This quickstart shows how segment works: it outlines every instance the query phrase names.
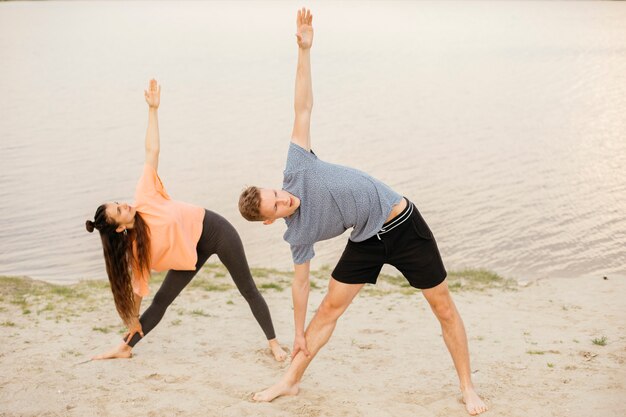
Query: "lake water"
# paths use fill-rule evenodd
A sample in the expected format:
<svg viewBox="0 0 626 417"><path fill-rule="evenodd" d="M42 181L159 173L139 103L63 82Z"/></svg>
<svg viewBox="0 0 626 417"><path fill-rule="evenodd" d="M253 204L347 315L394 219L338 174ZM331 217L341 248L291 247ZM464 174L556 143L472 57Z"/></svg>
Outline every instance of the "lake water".
<svg viewBox="0 0 626 417"><path fill-rule="evenodd" d="M312 58L315 104L312 125L312 146L321 159L366 170L415 202L433 229L448 268L485 267L515 279L626 274L626 2L379 2L313 2L315 37ZM279 187L292 125L293 88L296 62L295 12L300 2L181 2L0 2L0 275L26 275L55 282L106 277L99 238L85 231L84 224L102 201L131 201L142 166L147 112L142 90L151 76L162 82L160 174L172 198L204 206L225 215L241 233L251 265L286 269L292 265L288 245L282 241L284 222L268 226L244 222L237 210L238 193L248 184ZM348 235L317 244L313 268L336 263Z"/></svg>

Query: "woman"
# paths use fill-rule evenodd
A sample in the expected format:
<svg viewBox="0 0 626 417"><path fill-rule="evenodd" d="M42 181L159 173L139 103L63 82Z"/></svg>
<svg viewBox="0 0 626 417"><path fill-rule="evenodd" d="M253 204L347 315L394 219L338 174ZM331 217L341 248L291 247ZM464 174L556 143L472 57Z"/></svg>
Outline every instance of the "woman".
<svg viewBox="0 0 626 417"><path fill-rule="evenodd" d="M238 289L248 303L254 316L267 337L272 354L277 361L285 360L286 354L276 339L269 310L265 301L257 289L250 273L241 240L233 226L221 216L203 208L170 199L157 173L159 152L158 108L160 103L160 87L153 78L144 93L149 109L149 118L146 136L146 158L143 173L136 188L134 205L114 203L103 204L97 208L93 221L87 220L86 227L90 233L96 228L101 236L106 267L117 310L128 329L123 342L114 349L92 359L128 358L132 356L132 347L159 323L168 307L199 270L212 254L217 254L230 273ZM159 271L169 270L150 306L139 316L141 300L149 293L148 280L152 269Z"/></svg>

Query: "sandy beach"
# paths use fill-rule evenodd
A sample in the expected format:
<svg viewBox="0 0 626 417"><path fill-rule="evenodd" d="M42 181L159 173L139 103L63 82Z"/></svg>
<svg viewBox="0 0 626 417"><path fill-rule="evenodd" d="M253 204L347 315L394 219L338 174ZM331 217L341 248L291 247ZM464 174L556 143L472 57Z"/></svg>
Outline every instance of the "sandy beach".
<svg viewBox="0 0 626 417"><path fill-rule="evenodd" d="M334 335L305 374L299 397L280 398L269 405L251 402L251 394L273 383L288 364L273 361L261 331L222 266L209 263L172 305L160 325L135 347L133 359L81 362L117 344L124 329L114 309L107 281L86 281L70 286L58 286L24 278L0 278L0 416L307 416L367 416L376 417L465 416L451 359L446 351L437 322L422 296L397 277L386 276L375 286L367 286L340 321ZM475 384L490 406L489 416L624 416L626 392L626 280L617 277L543 280L522 285L482 272L452 273L449 280L468 332ZM252 272L271 309L278 336L284 346L291 348L293 329L289 272L257 269ZM319 270L313 275L309 319L325 293L328 270ZM151 285L153 295L161 280L157 275Z"/></svg>

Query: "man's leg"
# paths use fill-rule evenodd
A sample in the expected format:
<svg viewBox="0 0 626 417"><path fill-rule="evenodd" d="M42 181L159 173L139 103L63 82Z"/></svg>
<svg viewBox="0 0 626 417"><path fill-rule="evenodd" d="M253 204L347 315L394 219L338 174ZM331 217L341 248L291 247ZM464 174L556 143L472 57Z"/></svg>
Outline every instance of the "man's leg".
<svg viewBox="0 0 626 417"><path fill-rule="evenodd" d="M331 278L328 291L316 313L305 332L305 336L310 356L306 356L303 352L299 352L292 361L287 371L280 381L269 388L254 395L254 401L270 401L282 395L297 395L299 383L306 369L319 350L327 343L335 328L337 321L347 308L364 284L345 284Z"/></svg>
<svg viewBox="0 0 626 417"><path fill-rule="evenodd" d="M479 414L487 410L487 407L476 393L471 380L470 360L466 333L463 322L448 290L447 281L445 281L433 288L422 290L423 295L429 303L432 310L441 324L442 332L445 343L452 357L460 382L460 386L467 411L472 415Z"/></svg>

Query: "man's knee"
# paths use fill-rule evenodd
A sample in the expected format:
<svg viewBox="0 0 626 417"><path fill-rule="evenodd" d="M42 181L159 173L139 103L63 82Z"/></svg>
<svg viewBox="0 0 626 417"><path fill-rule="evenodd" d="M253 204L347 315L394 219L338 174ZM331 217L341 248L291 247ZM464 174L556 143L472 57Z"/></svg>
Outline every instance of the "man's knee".
<svg viewBox="0 0 626 417"><path fill-rule="evenodd" d="M444 281L436 287L431 289L423 290L423 294L430 305L433 312L441 322L453 321L458 315L457 311L450 293L447 286L447 283Z"/></svg>
<svg viewBox="0 0 626 417"><path fill-rule="evenodd" d="M449 322L455 319L457 314L456 310L452 302L449 298L448 300L443 300L432 305L432 309L434 313L441 322Z"/></svg>
<svg viewBox="0 0 626 417"><path fill-rule="evenodd" d="M346 308L342 304L337 302L326 296L323 300L317 312L320 318L333 321L338 319Z"/></svg>

